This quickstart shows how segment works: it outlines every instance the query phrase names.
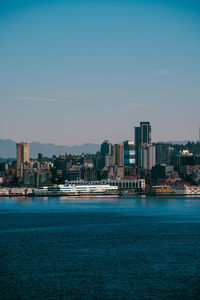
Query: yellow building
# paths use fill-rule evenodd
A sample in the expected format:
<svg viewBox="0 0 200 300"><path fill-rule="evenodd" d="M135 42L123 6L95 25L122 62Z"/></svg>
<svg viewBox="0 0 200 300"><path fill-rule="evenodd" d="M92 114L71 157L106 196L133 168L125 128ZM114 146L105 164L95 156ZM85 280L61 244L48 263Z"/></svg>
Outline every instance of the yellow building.
<svg viewBox="0 0 200 300"><path fill-rule="evenodd" d="M169 186L154 186L153 188L156 195L167 195L171 193L171 187Z"/></svg>

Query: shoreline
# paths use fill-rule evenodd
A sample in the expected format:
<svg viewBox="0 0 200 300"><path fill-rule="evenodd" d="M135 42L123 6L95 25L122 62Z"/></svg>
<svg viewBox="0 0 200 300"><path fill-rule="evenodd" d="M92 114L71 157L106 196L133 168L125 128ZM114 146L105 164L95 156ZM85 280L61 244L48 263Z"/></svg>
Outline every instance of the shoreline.
<svg viewBox="0 0 200 300"><path fill-rule="evenodd" d="M0 194L0 198L20 197L31 197L35 198L42 197L85 197L133 197L131 196L141 198L146 197L144 198L156 197L154 198L160 197L164 197L162 198L169 197L196 197L194 196L200 197L200 194L173 194L175 193L169 194L157 194L157 195L145 193L141 194L136 194L138 193L132 194L134 193L128 194L100 194L96 193L90 194L83 193L77 194L56 193L50 194L19 194L15 193L17 194Z"/></svg>

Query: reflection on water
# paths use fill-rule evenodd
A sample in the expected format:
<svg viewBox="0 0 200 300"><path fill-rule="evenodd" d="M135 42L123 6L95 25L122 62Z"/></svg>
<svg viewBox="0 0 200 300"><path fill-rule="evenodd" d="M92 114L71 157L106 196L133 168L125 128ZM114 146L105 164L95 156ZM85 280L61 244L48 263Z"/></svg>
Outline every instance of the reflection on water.
<svg viewBox="0 0 200 300"><path fill-rule="evenodd" d="M180 215L199 219L200 211L200 197L128 197L67 197L61 196L63 197L22 197L0 198L0 211L8 212L12 211L19 212L54 212L58 211L67 212L72 211L77 212L82 211L87 212L102 212L107 213L111 212L123 214L136 215L153 215L157 216L161 215Z"/></svg>

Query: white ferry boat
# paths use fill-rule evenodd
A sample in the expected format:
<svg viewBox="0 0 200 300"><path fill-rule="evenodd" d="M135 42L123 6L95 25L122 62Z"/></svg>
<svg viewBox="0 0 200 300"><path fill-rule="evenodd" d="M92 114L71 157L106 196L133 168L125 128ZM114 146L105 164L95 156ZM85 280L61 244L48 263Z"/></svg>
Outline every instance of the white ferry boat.
<svg viewBox="0 0 200 300"><path fill-rule="evenodd" d="M109 194L110 195L114 195L118 194L118 186L110 186L112 185L101 183L103 184L88 184L83 181L84 182L71 183L67 181L66 180L65 184L57 185L56 186L42 187L41 188L34 191L34 194L54 194L75 195L101 195L101 194L105 195Z"/></svg>

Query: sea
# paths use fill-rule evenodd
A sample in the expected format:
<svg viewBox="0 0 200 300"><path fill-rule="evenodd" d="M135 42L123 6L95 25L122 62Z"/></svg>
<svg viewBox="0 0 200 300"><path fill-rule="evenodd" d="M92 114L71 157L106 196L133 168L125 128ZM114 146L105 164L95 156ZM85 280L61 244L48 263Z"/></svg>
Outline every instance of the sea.
<svg viewBox="0 0 200 300"><path fill-rule="evenodd" d="M29 299L169 299L200 299L200 197L43 197L39 198L11 197L9 198L0 198L0 300Z"/></svg>

